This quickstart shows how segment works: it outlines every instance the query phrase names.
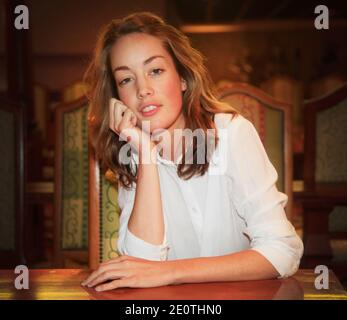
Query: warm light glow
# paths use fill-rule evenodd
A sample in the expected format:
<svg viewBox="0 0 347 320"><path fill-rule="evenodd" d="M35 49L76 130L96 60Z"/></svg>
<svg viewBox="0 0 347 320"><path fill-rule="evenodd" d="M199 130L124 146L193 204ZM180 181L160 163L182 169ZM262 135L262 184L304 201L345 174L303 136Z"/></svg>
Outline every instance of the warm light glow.
<svg viewBox="0 0 347 320"><path fill-rule="evenodd" d="M240 23L226 24L198 24L184 25L179 28L185 33L226 33L250 31L259 31L288 30L307 29L313 27L313 22L310 20L283 20L279 21L273 20L266 20L262 21L249 21ZM337 28L338 27L347 27L347 20L343 19L339 19L331 22L331 27Z"/></svg>
<svg viewBox="0 0 347 320"><path fill-rule="evenodd" d="M76 290L72 290L69 292L68 288L63 291L59 292L53 291L48 291L52 288L50 287L41 287L35 292L35 296L34 299L37 300L86 300L86 298L89 298L89 294L86 292L77 292L76 294Z"/></svg>
<svg viewBox="0 0 347 320"><path fill-rule="evenodd" d="M0 292L0 300L13 300L14 296L13 292Z"/></svg>

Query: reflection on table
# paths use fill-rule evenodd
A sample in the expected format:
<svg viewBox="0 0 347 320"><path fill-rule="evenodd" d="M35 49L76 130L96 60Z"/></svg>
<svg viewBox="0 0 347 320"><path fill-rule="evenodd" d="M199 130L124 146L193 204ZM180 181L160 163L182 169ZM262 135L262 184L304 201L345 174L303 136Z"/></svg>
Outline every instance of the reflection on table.
<svg viewBox="0 0 347 320"><path fill-rule="evenodd" d="M316 290L314 283L317 276L312 270L300 270L292 277L285 279L251 281L186 284L149 288L124 288L103 292L97 292L93 289L81 287L80 283L87 277L90 271L83 269L38 269L29 271L29 289L17 290L14 285L17 274L12 270L0 270L0 300L5 299L13 300L17 299L60 300L232 300L279 299L283 300L292 299L298 300L305 299L347 299L347 293L331 270L329 276L329 289Z"/></svg>

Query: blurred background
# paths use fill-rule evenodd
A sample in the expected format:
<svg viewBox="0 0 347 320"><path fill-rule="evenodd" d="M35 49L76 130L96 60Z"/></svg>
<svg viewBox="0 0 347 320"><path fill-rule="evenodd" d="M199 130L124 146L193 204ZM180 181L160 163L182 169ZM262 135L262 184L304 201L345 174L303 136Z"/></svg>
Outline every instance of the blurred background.
<svg viewBox="0 0 347 320"><path fill-rule="evenodd" d="M85 88L82 77L90 60L100 27L112 20L137 11L150 11L162 17L169 23L182 30L190 39L194 47L203 53L217 91L225 100L235 92L242 101L244 110L257 123L257 111L261 116L257 128L268 151L281 172L283 190L290 193L290 210L286 213L305 243L305 255L301 267L311 268L318 264L325 264L333 268L342 282L346 281L347 265L347 200L345 184L347 180L346 86L347 82L347 5L346 1L242 0L153 0L149 1L83 0L0 0L0 92L1 98L0 139L2 159L0 165L0 268L10 268L22 262L32 268L69 267L89 267L91 246L90 217L105 208L100 205L93 214L91 201L90 150L88 152L87 132ZM14 27L15 9L19 5L26 5L29 12L29 29L18 30ZM324 4L328 9L329 29L316 30L314 23L317 15L315 7ZM331 167L323 178L317 171L321 167L318 163L322 147ZM117 222L109 221L114 224L105 238L116 255ZM81 135L81 139L71 144L80 143L78 162L72 162L69 140ZM79 200L75 206L67 205L72 185L76 186ZM277 118L261 111L264 107L285 112ZM279 146L272 146L271 133L279 137ZM105 230L100 213L97 230ZM320 112L332 109L332 115L319 116ZM255 102L246 103L239 95L243 95ZM321 132L329 133L327 138L318 138ZM113 205L117 213L117 204L105 204L106 209ZM64 119L70 113L76 118ZM316 118L319 123L312 126ZM78 172L75 180L70 180Z"/></svg>

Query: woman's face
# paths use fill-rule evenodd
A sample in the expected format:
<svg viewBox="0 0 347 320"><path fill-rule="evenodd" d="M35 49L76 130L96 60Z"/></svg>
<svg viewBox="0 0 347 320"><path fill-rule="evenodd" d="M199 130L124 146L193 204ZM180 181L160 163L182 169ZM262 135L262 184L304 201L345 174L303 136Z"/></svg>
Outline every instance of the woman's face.
<svg viewBox="0 0 347 320"><path fill-rule="evenodd" d="M133 33L122 37L112 46L110 54L112 70L118 91L119 99L135 113L138 119L138 127L145 120L150 121L150 131L157 129L171 129L183 127L184 121L182 110L182 93L186 88L186 84L180 77L177 71L172 58L163 46L162 42L159 38L143 33Z"/></svg>

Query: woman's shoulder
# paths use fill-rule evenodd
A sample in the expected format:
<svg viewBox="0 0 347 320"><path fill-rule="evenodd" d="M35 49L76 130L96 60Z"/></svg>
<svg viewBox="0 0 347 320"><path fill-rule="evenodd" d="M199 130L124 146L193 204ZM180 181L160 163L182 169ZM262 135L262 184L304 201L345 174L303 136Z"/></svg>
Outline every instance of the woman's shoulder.
<svg viewBox="0 0 347 320"><path fill-rule="evenodd" d="M241 127L248 127L248 128L253 126L252 123L240 114L224 113L217 113L219 114L215 114L214 121L217 129L225 129L236 130Z"/></svg>
<svg viewBox="0 0 347 320"><path fill-rule="evenodd" d="M249 144L255 140L259 140L259 137L257 131L251 121L247 119L240 114L219 113L215 115L215 123L219 139L228 145L228 147L233 147L238 148L245 144Z"/></svg>

